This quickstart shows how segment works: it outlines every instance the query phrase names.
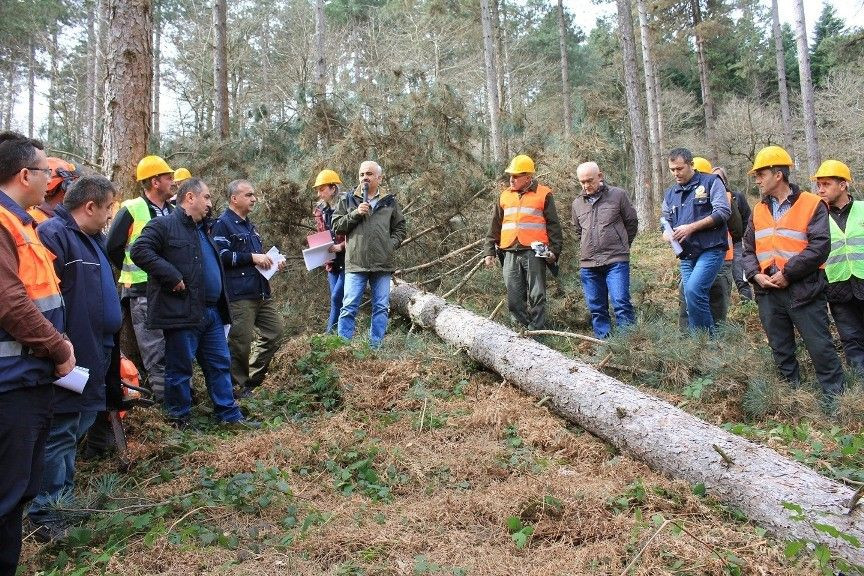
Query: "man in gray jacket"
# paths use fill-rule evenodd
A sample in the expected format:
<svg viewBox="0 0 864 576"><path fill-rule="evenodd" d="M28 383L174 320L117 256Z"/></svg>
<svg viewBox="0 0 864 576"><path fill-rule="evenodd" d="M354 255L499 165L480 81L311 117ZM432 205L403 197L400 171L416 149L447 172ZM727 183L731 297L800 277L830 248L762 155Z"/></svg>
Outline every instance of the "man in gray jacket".
<svg viewBox="0 0 864 576"><path fill-rule="evenodd" d="M343 304L338 321L338 335L347 340L352 339L355 329L355 318L367 284L371 287L372 311L369 343L372 348L379 348L386 331L388 320L390 284L394 265L394 253L406 236L407 230L405 220L394 195L380 186L382 178L382 168L375 161L364 161L359 168L359 184L353 192L348 192L341 198L332 219L333 233L346 235L345 274Z"/></svg>
<svg viewBox="0 0 864 576"><path fill-rule="evenodd" d="M606 185L603 174L595 162L587 162L577 166L577 176L584 193L574 200L572 206L572 224L580 246L580 276L587 305L591 314L593 330L597 338L607 338L611 330L611 320L609 312L609 300L611 299L618 330L623 329L635 323L635 313L631 303L629 285L629 259L630 247L637 233L638 221L636 212L623 189Z"/></svg>

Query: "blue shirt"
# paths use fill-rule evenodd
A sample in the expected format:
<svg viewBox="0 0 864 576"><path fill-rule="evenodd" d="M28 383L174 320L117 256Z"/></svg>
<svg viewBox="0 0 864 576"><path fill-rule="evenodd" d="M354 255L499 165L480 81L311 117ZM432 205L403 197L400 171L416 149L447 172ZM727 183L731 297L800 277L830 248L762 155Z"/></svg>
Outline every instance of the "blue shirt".
<svg viewBox="0 0 864 576"><path fill-rule="evenodd" d="M202 224L197 227L202 256L202 267L204 276L205 298L207 306L215 306L219 300L220 295L222 291L222 284L219 264L216 252L210 242Z"/></svg>

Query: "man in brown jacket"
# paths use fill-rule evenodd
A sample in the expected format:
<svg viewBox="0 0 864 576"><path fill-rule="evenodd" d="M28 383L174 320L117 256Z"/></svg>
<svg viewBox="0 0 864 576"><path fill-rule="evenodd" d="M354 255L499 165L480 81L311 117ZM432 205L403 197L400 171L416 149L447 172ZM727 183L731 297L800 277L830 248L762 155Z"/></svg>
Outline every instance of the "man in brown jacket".
<svg viewBox="0 0 864 576"><path fill-rule="evenodd" d="M623 329L635 323L635 313L630 299L629 282L629 258L630 248L638 229L637 215L624 189L606 185L603 174L595 162L587 162L577 166L577 176L584 192L574 200L572 206L572 224L580 246L580 274L586 303L591 313L593 330L597 338L607 338L611 330L611 320L609 312L609 300L611 299L618 330Z"/></svg>

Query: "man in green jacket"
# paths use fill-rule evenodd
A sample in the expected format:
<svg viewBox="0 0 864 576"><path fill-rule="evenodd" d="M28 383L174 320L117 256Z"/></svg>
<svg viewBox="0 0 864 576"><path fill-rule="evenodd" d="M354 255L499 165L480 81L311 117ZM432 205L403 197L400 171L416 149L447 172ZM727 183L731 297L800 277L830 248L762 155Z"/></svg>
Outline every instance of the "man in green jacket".
<svg viewBox="0 0 864 576"><path fill-rule="evenodd" d="M338 322L338 335L349 341L354 335L356 314L367 284L370 288L372 297L372 313L370 331L370 347L379 348L387 328L391 277L394 269L394 253L406 236L406 224L395 196L381 187L382 167L373 161L364 161L359 168L359 184L352 193L348 192L340 200L332 221L333 233L346 235L344 298Z"/></svg>

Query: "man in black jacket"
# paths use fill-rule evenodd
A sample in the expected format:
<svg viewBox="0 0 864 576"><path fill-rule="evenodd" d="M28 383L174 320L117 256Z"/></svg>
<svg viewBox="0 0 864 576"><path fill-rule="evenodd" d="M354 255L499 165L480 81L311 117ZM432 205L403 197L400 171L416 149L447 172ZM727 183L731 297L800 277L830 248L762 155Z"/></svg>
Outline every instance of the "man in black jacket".
<svg viewBox="0 0 864 576"><path fill-rule="evenodd" d="M224 289L225 279L217 248L207 233L203 222L212 208L211 194L207 186L200 179L192 178L183 183L178 191L178 207L172 214L150 220L131 249L131 257L134 263L148 274L148 328L164 330L166 346L165 410L170 421L180 429L187 425L191 407L191 382L193 357L199 361L213 405L216 418L224 423L242 423L250 427L258 427L257 423L245 421L234 398L230 376L230 356L227 345L225 326L230 324L230 313Z"/></svg>

